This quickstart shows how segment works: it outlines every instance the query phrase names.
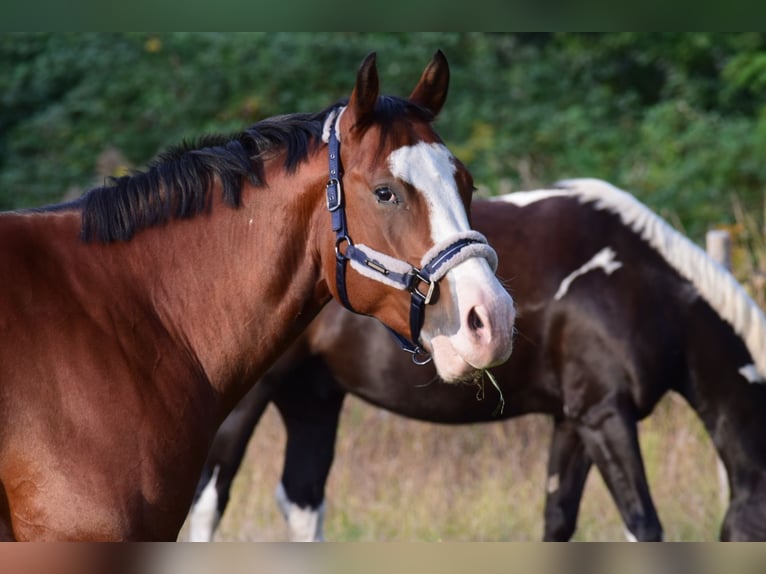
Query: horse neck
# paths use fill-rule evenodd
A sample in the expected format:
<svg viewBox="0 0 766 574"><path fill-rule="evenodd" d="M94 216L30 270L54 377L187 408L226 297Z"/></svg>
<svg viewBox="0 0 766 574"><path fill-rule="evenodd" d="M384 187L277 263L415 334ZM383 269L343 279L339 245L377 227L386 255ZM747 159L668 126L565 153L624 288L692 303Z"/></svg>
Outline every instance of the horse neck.
<svg viewBox="0 0 766 574"><path fill-rule="evenodd" d="M161 228L142 230L128 243L100 246L103 253L116 250L111 260L122 280L131 284L131 293L143 302L143 309L157 319L175 346L192 361L222 401L221 416L245 393L247 381L254 381L310 321L330 296L319 275L319 257L316 251L321 231L330 232L321 197L325 174L315 177L308 168L290 177L276 173L268 178L268 188L248 188L243 190L243 204L238 210L226 206L218 199L214 200L210 214L173 222ZM214 189L213 197L221 198L220 189Z"/></svg>
<svg viewBox="0 0 766 574"><path fill-rule="evenodd" d="M766 384L748 381L740 372L741 368L751 362L742 342L730 326L705 304L697 302L688 319L688 342L689 380L680 390L692 407L700 417L735 485L740 478L743 483L751 482L754 474L766 478L766 428L761 421L766 410Z"/></svg>

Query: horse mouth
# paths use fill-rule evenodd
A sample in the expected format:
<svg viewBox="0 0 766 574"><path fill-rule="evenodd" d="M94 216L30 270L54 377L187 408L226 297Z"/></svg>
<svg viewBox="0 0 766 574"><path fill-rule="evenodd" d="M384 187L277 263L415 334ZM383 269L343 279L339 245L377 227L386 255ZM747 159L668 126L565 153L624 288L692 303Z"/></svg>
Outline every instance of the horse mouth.
<svg viewBox="0 0 766 574"><path fill-rule="evenodd" d="M459 384L464 383L473 384L482 378L487 370L502 364L506 362L512 353L513 339L506 345L501 346L503 353L493 355L486 355L480 358L466 357L447 336L436 336L425 344L432 356L434 365L440 378L448 384Z"/></svg>
<svg viewBox="0 0 766 574"><path fill-rule="evenodd" d="M452 384L471 383L481 377L483 369L472 365L466 360L450 346L449 352L439 353L440 345L434 344L434 350L432 351L433 361L439 376L445 383Z"/></svg>

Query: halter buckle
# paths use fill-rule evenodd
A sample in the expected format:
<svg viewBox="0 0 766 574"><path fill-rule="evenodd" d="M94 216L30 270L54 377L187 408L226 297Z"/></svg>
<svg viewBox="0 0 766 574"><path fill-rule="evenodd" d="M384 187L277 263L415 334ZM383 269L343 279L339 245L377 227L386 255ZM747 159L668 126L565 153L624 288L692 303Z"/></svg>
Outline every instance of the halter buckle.
<svg viewBox="0 0 766 574"><path fill-rule="evenodd" d="M342 188L340 180L337 178L331 178L326 185L326 196L327 208L329 212L334 212L339 209L342 203Z"/></svg>
<svg viewBox="0 0 766 574"><path fill-rule="evenodd" d="M409 289L412 295L420 297L424 305L430 304L436 288L437 283L430 278L421 274L421 271L417 269L413 269L412 281ZM427 284L428 288L426 293L423 293L418 287L420 282Z"/></svg>

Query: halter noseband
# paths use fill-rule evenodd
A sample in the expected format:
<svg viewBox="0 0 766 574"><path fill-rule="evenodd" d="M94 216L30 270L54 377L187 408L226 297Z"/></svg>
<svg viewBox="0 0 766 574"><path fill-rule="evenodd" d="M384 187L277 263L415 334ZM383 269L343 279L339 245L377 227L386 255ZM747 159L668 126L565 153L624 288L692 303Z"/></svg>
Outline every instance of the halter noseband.
<svg viewBox="0 0 766 574"><path fill-rule="evenodd" d="M390 286L408 291L411 295L409 320L410 326L410 340L387 327L400 344L403 350L412 354L413 362L419 365L427 364L432 358L419 344L420 334L424 322L426 306L435 302L434 296L438 294L438 282L452 268L471 257L485 257L494 271L497 266L497 255L484 236L476 231L461 232L449 239L433 246L423 257L420 268L362 245L355 245L348 234L341 183L340 158L339 152L340 142L336 134L335 124L338 116L329 119L328 151L329 163L329 180L326 186L327 208L331 215L332 228L336 235L335 245L336 265L336 283L340 301L348 310L355 312L348 298L346 286L346 271L348 263L361 274ZM341 251L342 243L346 244L345 253Z"/></svg>

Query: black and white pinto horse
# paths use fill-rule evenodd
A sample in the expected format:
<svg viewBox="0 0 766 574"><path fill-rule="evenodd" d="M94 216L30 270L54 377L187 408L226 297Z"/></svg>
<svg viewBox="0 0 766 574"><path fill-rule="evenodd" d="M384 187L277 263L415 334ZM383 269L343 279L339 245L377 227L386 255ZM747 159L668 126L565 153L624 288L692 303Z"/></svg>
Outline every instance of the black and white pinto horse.
<svg viewBox="0 0 766 574"><path fill-rule="evenodd" d="M210 540L229 499L229 489L254 428L270 400L276 404L288 431L285 465L277 496L293 540L322 540L324 489L332 461L338 420L345 393L351 392L369 402L405 416L442 423L489 422L533 412L550 414L555 422L548 463L544 540L569 540L573 534L586 478L592 463L599 469L624 521L629 539L660 540L663 532L649 490L639 446L637 422L647 416L668 390L680 393L703 421L727 473L730 501L719 536L724 540L766 540L766 384L766 317L731 274L634 197L602 181L585 179L562 182L554 189L514 193L473 204L473 224L495 246L501 263L497 272L519 305L515 349L508 363L493 369L506 403L499 416L492 400L477 401L475 386L434 384L435 372L430 366L416 366L372 320L350 314L337 305L327 307L301 338L247 396L220 429L201 478L190 519L192 540Z"/></svg>

